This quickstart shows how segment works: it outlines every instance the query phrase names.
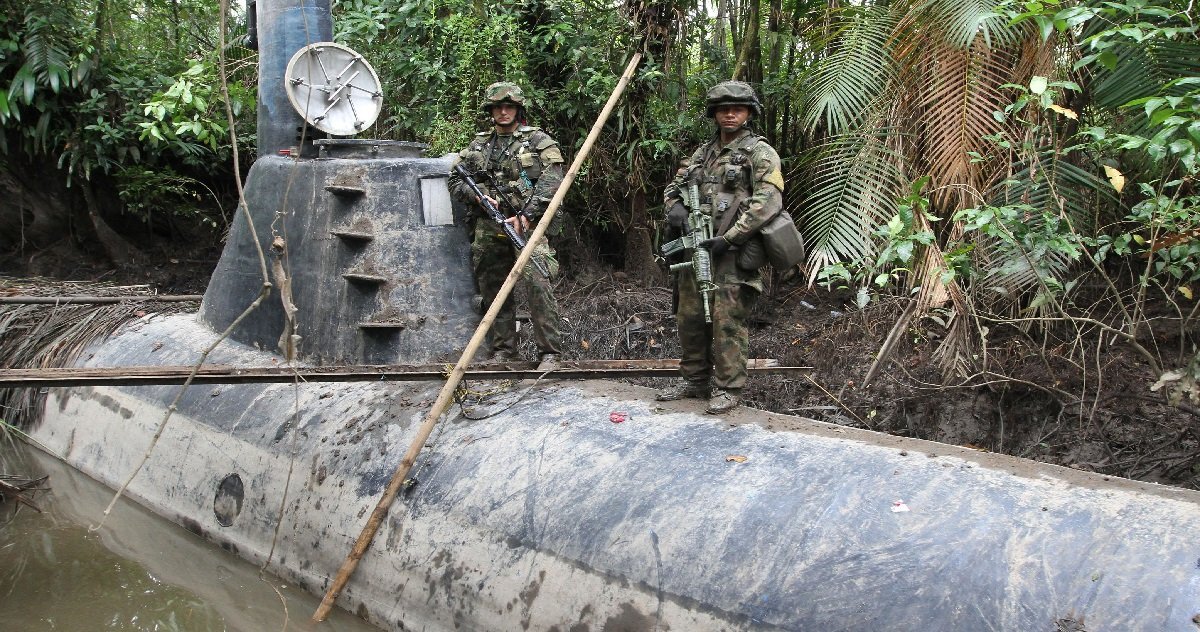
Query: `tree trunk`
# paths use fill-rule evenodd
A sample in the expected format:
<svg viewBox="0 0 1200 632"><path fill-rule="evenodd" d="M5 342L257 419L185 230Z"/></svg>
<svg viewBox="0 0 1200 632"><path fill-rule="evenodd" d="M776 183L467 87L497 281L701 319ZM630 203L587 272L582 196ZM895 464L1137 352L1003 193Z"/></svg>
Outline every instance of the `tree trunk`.
<svg viewBox="0 0 1200 632"><path fill-rule="evenodd" d="M99 243L110 261L117 266L129 265L137 258L138 250L114 231L100 215L98 205L90 182L80 182L80 189L85 200L87 213Z"/></svg>
<svg viewBox="0 0 1200 632"><path fill-rule="evenodd" d="M37 173L33 166L13 164L11 154L10 159L0 171L0 199L6 200L0 207L0 249L6 251L19 250L23 255L26 249L37 250L59 240L69 232L70 218L70 207L68 194L58 183L58 178Z"/></svg>
<svg viewBox="0 0 1200 632"><path fill-rule="evenodd" d="M727 64L726 31L725 26L728 13L729 0L719 0L715 22L713 38L713 45L717 52L718 58L722 65Z"/></svg>
<svg viewBox="0 0 1200 632"><path fill-rule="evenodd" d="M626 234L625 250L626 254L625 271L630 280L648 286L661 284L661 271L655 260L651 227L654 225L648 213L647 193L642 187L633 191L631 195L631 222Z"/></svg>
<svg viewBox="0 0 1200 632"><path fill-rule="evenodd" d="M746 24L732 79L737 80L752 80L750 67L756 56L759 46L760 0L748 0L748 12Z"/></svg>

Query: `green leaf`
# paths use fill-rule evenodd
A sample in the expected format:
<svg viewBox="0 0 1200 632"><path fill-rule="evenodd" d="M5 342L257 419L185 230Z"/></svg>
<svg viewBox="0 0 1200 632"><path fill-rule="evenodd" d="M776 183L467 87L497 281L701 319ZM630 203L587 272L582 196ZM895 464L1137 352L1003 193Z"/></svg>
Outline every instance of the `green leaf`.
<svg viewBox="0 0 1200 632"><path fill-rule="evenodd" d="M1117 29L1117 33L1125 36L1137 42L1141 42L1145 38L1145 34L1143 30L1134 26Z"/></svg>
<svg viewBox="0 0 1200 632"><path fill-rule="evenodd" d="M1170 148L1173 153L1180 154L1194 150L1193 144L1189 141L1184 139L1180 139L1171 143Z"/></svg>
<svg viewBox="0 0 1200 632"><path fill-rule="evenodd" d="M22 83L24 102L28 104L32 104L36 88L35 78L27 67L23 67L18 73L16 80Z"/></svg>
<svg viewBox="0 0 1200 632"><path fill-rule="evenodd" d="M1167 108L1156 111L1150 118L1150 124L1153 126L1157 126L1173 116L1176 112L1175 110L1168 108Z"/></svg>
<svg viewBox="0 0 1200 632"><path fill-rule="evenodd" d="M1031 79L1029 84L1030 92L1037 95L1040 95L1045 92L1048 84L1048 78L1041 76L1033 76Z"/></svg>
<svg viewBox="0 0 1200 632"><path fill-rule="evenodd" d="M1144 108L1146 116L1151 116L1155 110L1165 104L1166 104L1166 99L1159 97L1145 99Z"/></svg>
<svg viewBox="0 0 1200 632"><path fill-rule="evenodd" d="M1100 55L1098 54L1092 54L1083 57L1076 61L1072 67L1072 70L1077 71L1081 68L1097 60Z"/></svg>
<svg viewBox="0 0 1200 632"><path fill-rule="evenodd" d="M1054 22L1050 17L1043 15L1035 15L1034 19L1038 26L1041 38L1043 42L1048 41L1050 37L1055 31L1055 26Z"/></svg>

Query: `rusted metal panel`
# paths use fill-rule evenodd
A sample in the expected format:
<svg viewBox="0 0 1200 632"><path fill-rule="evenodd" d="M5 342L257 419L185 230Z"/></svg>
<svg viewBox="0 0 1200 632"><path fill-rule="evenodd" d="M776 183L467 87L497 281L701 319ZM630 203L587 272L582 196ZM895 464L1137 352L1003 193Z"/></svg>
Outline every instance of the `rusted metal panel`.
<svg viewBox="0 0 1200 632"><path fill-rule="evenodd" d="M298 380L309 382L414 381L443 381L448 373L448 365L366 365L331 367L235 367L207 364L196 369L191 384L286 383ZM193 372L193 366L127 366L100 368L0 369L0 387L42 387L129 386L183 384ZM539 371L537 362L514 362L474 365L464 374L468 380L503 380L545 378L554 379L585 379L635 377L672 377L678 375L678 360L655 360L563 361L553 372ZM768 359L751 359L747 370L754 374L803 374L811 371L810 367L788 367Z"/></svg>

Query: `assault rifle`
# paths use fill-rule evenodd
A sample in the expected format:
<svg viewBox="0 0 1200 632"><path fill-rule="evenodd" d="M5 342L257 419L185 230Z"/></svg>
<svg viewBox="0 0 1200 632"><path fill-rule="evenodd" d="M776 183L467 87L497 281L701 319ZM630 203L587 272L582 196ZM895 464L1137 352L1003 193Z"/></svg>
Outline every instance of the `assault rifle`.
<svg viewBox="0 0 1200 632"><path fill-rule="evenodd" d="M712 217L701 204L697 185L693 180L685 197L685 205L691 210L685 223L684 234L679 238L662 245L661 252L664 257L669 257L681 251L690 250L691 256L689 261L670 265L670 270L675 273L691 267L697 286L702 298L706 323L712 323L710 302L712 293L716 291L717 286L713 281L713 271L710 251L700 246L702 242L711 239L713 235Z"/></svg>
<svg viewBox="0 0 1200 632"><path fill-rule="evenodd" d="M506 222L504 214L488 198L479 187L467 170L460 164L454 165L454 170L463 181L478 198L480 204L491 219L500 225L511 242L519 251L525 249L526 241L515 229L512 224ZM539 256L532 256L531 261L544 278L549 279L551 275L544 261Z"/></svg>

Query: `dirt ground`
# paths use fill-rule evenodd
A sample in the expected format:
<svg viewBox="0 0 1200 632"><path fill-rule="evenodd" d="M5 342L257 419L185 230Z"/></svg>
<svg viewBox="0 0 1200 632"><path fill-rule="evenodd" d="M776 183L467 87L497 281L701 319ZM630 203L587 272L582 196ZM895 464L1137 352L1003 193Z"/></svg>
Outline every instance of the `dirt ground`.
<svg viewBox="0 0 1200 632"><path fill-rule="evenodd" d="M1039 347L1021 332L999 329L989 337L988 372L966 381L945 380L934 356L944 329L930 318L913 321L870 385L862 382L904 306L900 300L856 308L850 295L807 286L803 279L775 280L752 314L751 357L773 358L788 366L812 367L809 373L791 376L752 375L744 394L748 406L849 426L956 445L1143 481L1200 490L1200 425L1195 409L1169 406L1148 388L1157 379L1135 355L1122 345L1108 345L1099 356L1096 371L1080 375L1061 349ZM679 355L669 287L640 287L605 267L589 266L559 280L556 290L564 323L565 357L572 359L673 358ZM144 252L144 262L114 270L81 254L53 253L0 260L0 274L149 285L168 294L202 293L220 252L214 245L197 244L185 252L175 247ZM666 379L630 380L645 386L664 387ZM523 334L524 355L534 357L533 341Z"/></svg>
<svg viewBox="0 0 1200 632"><path fill-rule="evenodd" d="M807 286L802 279L779 284L761 298L752 316L751 357L776 359L785 365L811 367L810 374L797 376L751 376L744 394L749 406L833 423L1011 455L1077 469L1200 490L1200 428L1195 411L1168 406L1148 388L1157 379L1135 355L1120 345L1107 348L1091 384L1084 384L1057 351L1037 349L1019 331L993 333L988 377L946 382L934 356L943 328L929 320L914 321L870 385L862 382L904 306L898 301L857 309L850 295ZM587 359L679 357L669 288L634 286L609 273L594 272L560 284L558 295L566 323L567 355ZM642 385L665 386L664 380L631 380Z"/></svg>

